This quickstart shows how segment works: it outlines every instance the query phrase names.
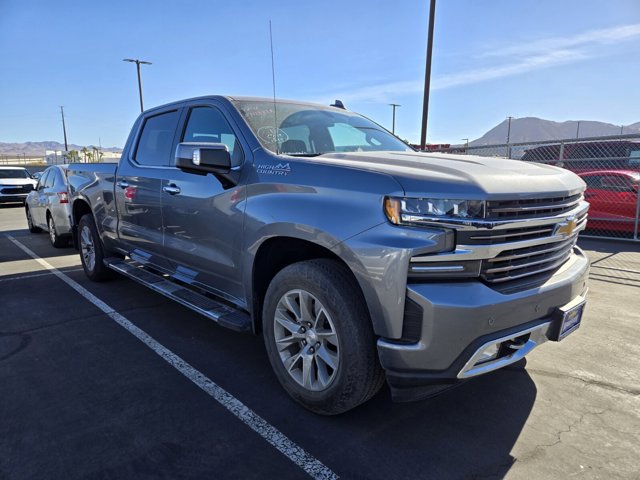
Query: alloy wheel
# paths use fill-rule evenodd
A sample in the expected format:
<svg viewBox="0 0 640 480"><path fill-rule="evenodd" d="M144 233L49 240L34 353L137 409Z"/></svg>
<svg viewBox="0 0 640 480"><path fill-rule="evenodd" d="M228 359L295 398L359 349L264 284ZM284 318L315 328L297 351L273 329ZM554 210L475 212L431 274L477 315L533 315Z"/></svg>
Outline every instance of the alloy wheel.
<svg viewBox="0 0 640 480"><path fill-rule="evenodd" d="M329 387L336 376L340 361L340 351L337 333L332 319L327 310L317 297L305 290L297 289L285 293L280 299L277 305L274 318L274 333L276 345L281 360L287 372L298 384L311 391L322 391Z"/></svg>

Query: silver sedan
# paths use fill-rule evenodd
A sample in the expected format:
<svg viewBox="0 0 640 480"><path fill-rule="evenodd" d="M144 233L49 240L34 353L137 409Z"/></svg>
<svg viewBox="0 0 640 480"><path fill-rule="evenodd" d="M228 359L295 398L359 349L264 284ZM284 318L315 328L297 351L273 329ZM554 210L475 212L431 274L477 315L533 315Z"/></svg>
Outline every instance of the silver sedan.
<svg viewBox="0 0 640 480"><path fill-rule="evenodd" d="M25 205L26 216L30 232L35 233L44 230L48 231L52 245L57 248L68 246L71 235L71 209L69 203L68 185L65 165L55 165L45 170L40 178L36 187L27 197Z"/></svg>

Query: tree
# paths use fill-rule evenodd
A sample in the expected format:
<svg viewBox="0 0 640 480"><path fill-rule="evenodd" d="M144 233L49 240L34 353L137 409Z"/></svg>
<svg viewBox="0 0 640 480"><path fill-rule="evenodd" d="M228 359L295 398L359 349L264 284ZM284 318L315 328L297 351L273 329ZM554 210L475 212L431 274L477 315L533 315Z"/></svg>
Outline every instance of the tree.
<svg viewBox="0 0 640 480"><path fill-rule="evenodd" d="M84 161L86 164L87 160L87 155L89 151L88 150L86 147L83 147L81 151L83 155Z"/></svg>

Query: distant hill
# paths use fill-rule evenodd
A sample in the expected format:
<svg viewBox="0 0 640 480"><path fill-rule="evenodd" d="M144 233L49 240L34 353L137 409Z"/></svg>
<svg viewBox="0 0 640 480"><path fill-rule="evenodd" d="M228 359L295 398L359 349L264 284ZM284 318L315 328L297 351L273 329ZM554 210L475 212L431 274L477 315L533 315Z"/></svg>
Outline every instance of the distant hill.
<svg viewBox="0 0 640 480"><path fill-rule="evenodd" d="M557 122L533 117L511 119L510 143L515 143L576 138L578 121ZM579 137L586 137L620 135L621 126L602 122L579 120ZM479 146L506 143L508 127L508 120L505 120L490 130L481 137L469 143L473 146ZM640 122L623 127L623 134L640 134Z"/></svg>
<svg viewBox="0 0 640 480"><path fill-rule="evenodd" d="M39 142L9 143L4 143L0 142L0 155L13 156L44 156L46 150L51 150L64 151L64 144L54 141L41 141ZM121 153L122 149L115 147L101 147L102 152L116 152ZM69 150L76 150L81 151L84 146L69 144ZM98 145L88 145L86 146L89 150L93 147Z"/></svg>

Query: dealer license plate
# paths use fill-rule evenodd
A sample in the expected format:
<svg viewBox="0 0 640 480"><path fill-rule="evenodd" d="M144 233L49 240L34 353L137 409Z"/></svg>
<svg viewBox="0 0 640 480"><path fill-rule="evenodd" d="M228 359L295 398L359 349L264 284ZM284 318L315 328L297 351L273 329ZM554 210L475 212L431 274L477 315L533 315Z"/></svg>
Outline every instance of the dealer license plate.
<svg viewBox="0 0 640 480"><path fill-rule="evenodd" d="M559 341L578 329L581 323L583 313L586 302L582 301L581 303L563 312L557 339Z"/></svg>

